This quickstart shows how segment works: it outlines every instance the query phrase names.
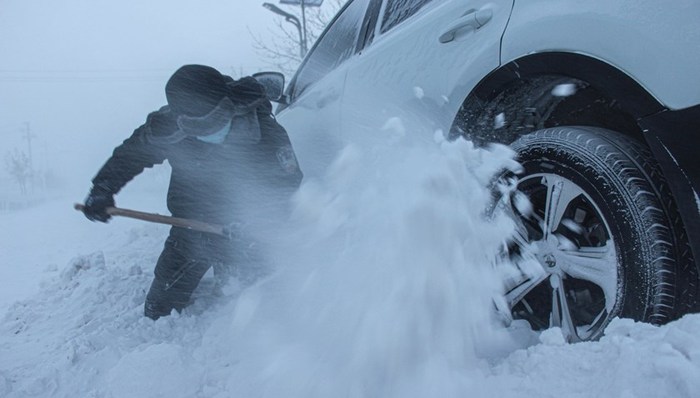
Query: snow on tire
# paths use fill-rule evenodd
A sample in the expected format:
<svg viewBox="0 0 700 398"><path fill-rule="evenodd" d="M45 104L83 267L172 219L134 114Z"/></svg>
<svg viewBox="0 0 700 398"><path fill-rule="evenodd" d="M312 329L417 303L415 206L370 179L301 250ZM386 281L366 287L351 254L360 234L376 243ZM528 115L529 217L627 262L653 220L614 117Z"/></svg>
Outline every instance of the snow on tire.
<svg viewBox="0 0 700 398"><path fill-rule="evenodd" d="M517 194L525 194L533 205L512 209L517 216L521 240L510 252L520 261L533 260L542 266L539 272L523 272L522 277L510 285L506 296L514 317L527 320L533 329L542 330L555 326L561 327L569 342L598 339L612 318L621 317L661 324L676 316L679 290L687 290L688 286L680 286L684 268L679 254L686 244L674 209L670 208L666 184L644 147L616 132L592 127L560 127L541 130L523 136L511 144L525 170L519 179Z"/></svg>

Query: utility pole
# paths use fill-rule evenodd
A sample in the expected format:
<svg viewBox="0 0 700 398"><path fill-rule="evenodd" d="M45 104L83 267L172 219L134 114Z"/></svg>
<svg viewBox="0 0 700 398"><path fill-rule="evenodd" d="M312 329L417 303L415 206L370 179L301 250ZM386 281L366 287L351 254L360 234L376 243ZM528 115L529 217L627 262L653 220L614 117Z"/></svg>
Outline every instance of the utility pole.
<svg viewBox="0 0 700 398"><path fill-rule="evenodd" d="M306 26L305 7L305 0L301 0L300 2L302 18L303 43L303 51L304 57L308 51L307 32Z"/></svg>
<svg viewBox="0 0 700 398"><path fill-rule="evenodd" d="M32 139L37 137L31 131L30 122L24 122L24 132L23 137L27 142L28 150L29 172L29 178L31 186L32 192L35 190L34 177L33 159L32 150L32 144L31 146Z"/></svg>
<svg viewBox="0 0 700 398"><path fill-rule="evenodd" d="M33 171L33 167L32 148L31 143L32 139L37 137L31 132L30 123L28 122L24 122L24 131L23 138L27 141L28 149L28 156L30 168L30 171Z"/></svg>
<svg viewBox="0 0 700 398"><path fill-rule="evenodd" d="M41 141L41 150L42 148L41 163L43 163L39 166L39 170L41 170L39 178L40 184L40 188L45 192L47 191L49 183L48 179L51 174L49 166L49 154L47 141L45 137Z"/></svg>
<svg viewBox="0 0 700 398"><path fill-rule="evenodd" d="M301 13L302 21L300 31L300 36L302 36L301 44L302 50L302 59L308 51L307 33L306 24L306 17L305 13L306 7L320 7L324 0L279 0L280 4L293 5L299 5L301 9Z"/></svg>
<svg viewBox="0 0 700 398"><path fill-rule="evenodd" d="M304 58L306 54L305 47L304 38L301 25L297 17L281 9L273 4L269 3L263 3L262 6L267 9L276 14L280 15L284 17L286 21L291 23L297 28L299 36L300 59Z"/></svg>

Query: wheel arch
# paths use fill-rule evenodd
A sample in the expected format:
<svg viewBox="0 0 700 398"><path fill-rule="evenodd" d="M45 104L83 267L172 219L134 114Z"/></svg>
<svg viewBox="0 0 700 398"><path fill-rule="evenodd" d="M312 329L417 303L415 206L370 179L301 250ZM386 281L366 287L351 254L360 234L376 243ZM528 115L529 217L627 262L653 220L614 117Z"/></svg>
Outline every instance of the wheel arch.
<svg viewBox="0 0 700 398"><path fill-rule="evenodd" d="M451 135L464 135L478 142L493 142L510 143L521 135L537 129L567 124L586 125L619 131L643 142L643 131L637 123L640 118L665 110L664 106L658 101L634 79L614 66L598 59L582 54L562 52L542 52L528 55L504 64L485 77L464 100L452 126ZM553 89L562 85L572 85L573 91L570 95L552 95Z"/></svg>

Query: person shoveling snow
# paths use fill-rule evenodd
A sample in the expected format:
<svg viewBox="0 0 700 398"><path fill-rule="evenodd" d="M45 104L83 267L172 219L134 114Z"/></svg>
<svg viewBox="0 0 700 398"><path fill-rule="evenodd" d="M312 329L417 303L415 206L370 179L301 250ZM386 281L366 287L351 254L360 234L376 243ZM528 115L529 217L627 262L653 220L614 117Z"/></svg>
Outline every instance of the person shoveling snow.
<svg viewBox="0 0 700 398"><path fill-rule="evenodd" d="M276 122L263 86L250 76L235 80L210 67L201 65L184 65L171 76L165 87L167 105L148 115L146 122L118 147L92 180L93 186L81 210L90 221L108 222L114 210L114 196L133 178L147 168L168 160L172 170L167 199L168 208L173 216L198 222L233 226L241 224L243 202L269 202L271 197L287 197L298 188L302 178L290 141L284 128ZM233 265L236 250L240 250L229 238L220 234L200 231L180 225L172 228L155 268L155 276L145 301L145 315L153 320L184 308L201 279L212 266L217 273L227 275ZM254 185L265 193L256 197L246 193Z"/></svg>

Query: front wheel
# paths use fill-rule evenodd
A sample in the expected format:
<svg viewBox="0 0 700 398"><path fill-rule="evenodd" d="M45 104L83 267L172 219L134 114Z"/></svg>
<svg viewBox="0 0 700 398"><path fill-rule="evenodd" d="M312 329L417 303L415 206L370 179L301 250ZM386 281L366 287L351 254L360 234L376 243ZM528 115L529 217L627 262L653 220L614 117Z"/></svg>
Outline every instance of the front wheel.
<svg viewBox="0 0 700 398"><path fill-rule="evenodd" d="M643 146L615 132L591 127L564 127L541 130L524 136L511 144L525 170L514 195L527 195L530 206L516 205L524 201L511 197L519 229L519 244L511 246L511 255L520 263L540 264L536 272L524 272L509 285L506 298L514 318L527 320L535 331L555 326L560 327L569 342L598 339L612 318L623 317L660 324L672 318L677 304L679 260L678 255L680 222L674 210L670 208L666 186L651 156Z"/></svg>

